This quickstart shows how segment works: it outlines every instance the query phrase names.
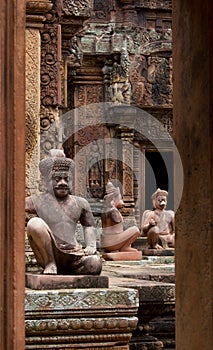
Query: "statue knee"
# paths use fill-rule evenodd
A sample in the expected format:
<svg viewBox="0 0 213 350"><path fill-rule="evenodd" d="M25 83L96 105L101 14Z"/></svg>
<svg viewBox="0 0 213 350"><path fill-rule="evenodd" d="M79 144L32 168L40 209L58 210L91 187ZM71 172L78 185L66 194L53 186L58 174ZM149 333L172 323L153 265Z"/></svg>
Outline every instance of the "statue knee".
<svg viewBox="0 0 213 350"><path fill-rule="evenodd" d="M135 238L135 239L140 235L140 231L138 227L136 226L132 226L131 229L133 238L134 236Z"/></svg>
<svg viewBox="0 0 213 350"><path fill-rule="evenodd" d="M28 237L34 235L34 234L38 234L42 232L47 229L45 225L45 223L41 218L35 217L30 219L27 225L27 231Z"/></svg>
<svg viewBox="0 0 213 350"><path fill-rule="evenodd" d="M154 227L151 227L147 233L147 239L149 246L153 247L154 246L158 243L159 237L159 228L156 226L152 226Z"/></svg>
<svg viewBox="0 0 213 350"><path fill-rule="evenodd" d="M96 275L100 275L102 268L102 263L101 259L99 255L93 255L85 257L84 265L85 269L85 273L87 274Z"/></svg>
<svg viewBox="0 0 213 350"><path fill-rule="evenodd" d="M160 231L158 227L159 226L152 226L149 230L147 234L148 235L152 234L153 235L159 235Z"/></svg>

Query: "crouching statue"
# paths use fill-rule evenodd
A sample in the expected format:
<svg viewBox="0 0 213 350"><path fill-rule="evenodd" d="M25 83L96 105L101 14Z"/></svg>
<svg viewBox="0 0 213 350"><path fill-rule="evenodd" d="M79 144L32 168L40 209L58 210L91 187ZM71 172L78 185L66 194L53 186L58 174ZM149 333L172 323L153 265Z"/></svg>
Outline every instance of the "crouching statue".
<svg viewBox="0 0 213 350"><path fill-rule="evenodd" d="M100 257L97 253L96 248L96 232L94 220L89 204L85 199L71 194L72 189L74 166L73 160L66 158L64 152L60 150L51 150L49 157L40 161L39 168L44 181L45 192L38 195L32 195L26 199L26 211L30 213L37 213L38 217L34 217L30 219L27 225L27 232L30 244L37 261L44 269L44 274L95 275L101 274L102 265ZM79 221L83 228L85 243L84 249L76 238L76 226Z"/></svg>
<svg viewBox="0 0 213 350"><path fill-rule="evenodd" d="M165 210L167 203L168 192L164 190L158 189L152 196L153 206L154 210L146 210L143 214L142 219L142 223L141 227L143 234L147 236L148 245L150 249L163 249L174 248L175 244L174 219L174 212L171 210Z"/></svg>
<svg viewBox="0 0 213 350"><path fill-rule="evenodd" d="M125 255L128 261L128 254L133 253L134 257L130 260L138 260L137 253L139 253L139 260L142 257L141 252L138 252L137 249L131 247L131 245L137 238L141 234L137 226L128 227L125 231L123 228L123 218L119 210L123 207L124 203L122 199L119 187L114 187L112 183L108 181L106 188L106 194L104 198L104 210L101 217L102 223L101 248L107 253L125 253L123 260L125 260ZM118 260L119 260L119 255L116 255ZM111 257L112 257L112 254L107 256ZM104 257L107 257L106 253Z"/></svg>

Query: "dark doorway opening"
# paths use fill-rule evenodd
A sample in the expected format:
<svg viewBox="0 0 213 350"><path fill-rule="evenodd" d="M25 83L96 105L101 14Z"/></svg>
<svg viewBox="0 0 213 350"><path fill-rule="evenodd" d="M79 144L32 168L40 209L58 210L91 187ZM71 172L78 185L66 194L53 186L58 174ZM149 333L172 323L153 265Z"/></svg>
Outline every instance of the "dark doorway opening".
<svg viewBox="0 0 213 350"><path fill-rule="evenodd" d="M152 209L151 195L155 192L157 188L168 191L169 195L168 196L168 200L167 209L174 210L174 172L173 157L173 153L168 151L161 152L157 151L146 151L145 156L146 160L145 161L145 209Z"/></svg>

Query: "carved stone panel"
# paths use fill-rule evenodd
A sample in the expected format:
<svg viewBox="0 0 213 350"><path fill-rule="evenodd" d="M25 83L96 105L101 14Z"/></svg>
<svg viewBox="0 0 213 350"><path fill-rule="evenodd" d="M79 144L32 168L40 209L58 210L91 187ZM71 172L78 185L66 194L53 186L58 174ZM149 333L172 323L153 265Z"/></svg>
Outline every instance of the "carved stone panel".
<svg viewBox="0 0 213 350"><path fill-rule="evenodd" d="M36 191L38 187L39 174L37 165L39 161L40 151L39 137L40 123L39 118L40 96L40 35L38 29L28 28L26 31L26 194L30 195L32 191Z"/></svg>

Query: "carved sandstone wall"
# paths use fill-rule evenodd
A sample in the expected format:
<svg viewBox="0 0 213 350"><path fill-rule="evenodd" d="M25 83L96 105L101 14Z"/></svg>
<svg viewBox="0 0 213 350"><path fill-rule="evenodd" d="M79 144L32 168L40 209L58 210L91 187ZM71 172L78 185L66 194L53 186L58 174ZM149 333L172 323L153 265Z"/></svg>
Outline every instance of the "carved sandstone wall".
<svg viewBox="0 0 213 350"><path fill-rule="evenodd" d="M51 147L61 147L66 140L66 153L77 160L75 177L76 193L98 199L103 195L107 178L117 179L123 185L128 216L133 207L138 193L142 193L137 216L140 222L140 212L145 209L144 186L144 155L146 150L152 148L152 144L139 135L131 125L127 141L123 132L119 131L119 125L115 127L116 113L112 113L112 124L102 126L98 137L95 129L100 111L90 110L90 104L99 104L112 102L116 105L125 104L144 109L161 122L161 126L157 123L147 126L156 137L162 141L162 147L171 150L170 140L162 137L162 128L172 133L172 27L171 22L172 12L171 1L146 1L102 0L52 1L27 2L27 22L30 29L28 36L34 31L38 37L29 41L30 48L27 52L28 65L27 72L27 122L28 126L27 149L27 192L38 188L39 176L36 169L39 159L45 157ZM64 114L69 110L74 110L65 129L58 127ZM121 140L120 146L107 142L103 148L98 141L100 137ZM40 56L32 64L32 58L28 52L38 56L40 49ZM114 162L109 151L110 147L114 149ZM94 147L98 148L99 158L95 156ZM88 133L88 126L94 131ZM121 118L118 124L123 125ZM122 168L126 169L123 174Z"/></svg>

